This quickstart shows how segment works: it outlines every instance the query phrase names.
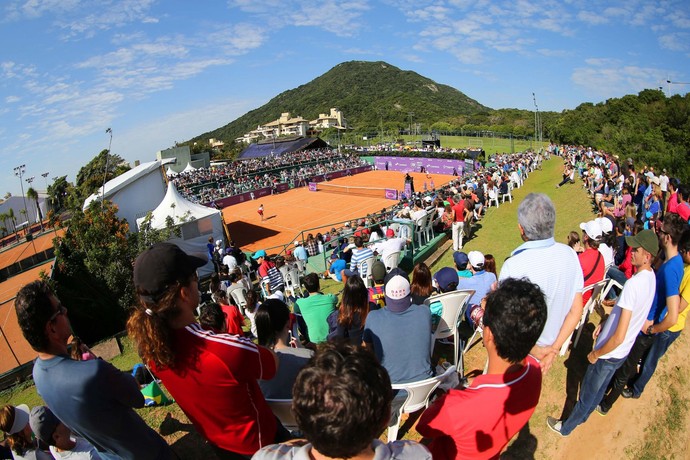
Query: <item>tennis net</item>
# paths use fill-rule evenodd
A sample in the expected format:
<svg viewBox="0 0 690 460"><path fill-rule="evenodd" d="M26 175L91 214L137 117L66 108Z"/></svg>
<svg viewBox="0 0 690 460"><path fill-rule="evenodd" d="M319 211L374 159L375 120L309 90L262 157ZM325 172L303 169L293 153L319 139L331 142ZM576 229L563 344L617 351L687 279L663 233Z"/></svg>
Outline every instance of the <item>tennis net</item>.
<svg viewBox="0 0 690 460"><path fill-rule="evenodd" d="M317 184L317 191L321 191L334 193L381 198L386 198L386 189L384 188L339 185L321 182Z"/></svg>

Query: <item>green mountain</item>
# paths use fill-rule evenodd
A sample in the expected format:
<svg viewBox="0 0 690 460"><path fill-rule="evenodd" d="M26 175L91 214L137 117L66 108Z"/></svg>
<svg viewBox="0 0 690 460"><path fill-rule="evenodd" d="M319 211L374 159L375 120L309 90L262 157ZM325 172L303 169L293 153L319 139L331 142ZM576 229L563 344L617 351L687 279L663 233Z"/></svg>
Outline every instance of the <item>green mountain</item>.
<svg viewBox="0 0 690 460"><path fill-rule="evenodd" d="M249 112L223 127L203 134L189 141L207 141L210 137L229 142L260 125L275 120L284 112L289 112L294 116L299 115L307 119L316 119L320 113L327 113L331 107L337 107L342 111L351 127L362 130L375 129L381 124L391 127L406 127L411 123L421 123L424 128L434 123L472 115L484 115L492 110L451 87L437 83L412 71L404 71L385 62L350 61L342 63L308 83L280 94L261 107Z"/></svg>

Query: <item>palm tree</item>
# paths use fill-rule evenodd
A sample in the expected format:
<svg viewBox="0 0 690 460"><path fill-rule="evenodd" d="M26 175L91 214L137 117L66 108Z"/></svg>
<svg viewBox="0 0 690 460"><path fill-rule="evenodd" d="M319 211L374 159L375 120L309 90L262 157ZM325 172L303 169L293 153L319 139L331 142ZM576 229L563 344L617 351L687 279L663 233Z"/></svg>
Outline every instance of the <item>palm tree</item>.
<svg viewBox="0 0 690 460"><path fill-rule="evenodd" d="M29 199L34 201L38 216L40 224L41 232L43 232L43 227L42 222L43 218L41 209L39 203L38 198L38 194L35 189L34 190L31 186L27 191L27 196Z"/></svg>
<svg viewBox="0 0 690 460"><path fill-rule="evenodd" d="M18 236L16 226L16 217L13 208L9 208L8 214L8 218L9 218L12 224L15 235L17 238L18 240Z"/></svg>

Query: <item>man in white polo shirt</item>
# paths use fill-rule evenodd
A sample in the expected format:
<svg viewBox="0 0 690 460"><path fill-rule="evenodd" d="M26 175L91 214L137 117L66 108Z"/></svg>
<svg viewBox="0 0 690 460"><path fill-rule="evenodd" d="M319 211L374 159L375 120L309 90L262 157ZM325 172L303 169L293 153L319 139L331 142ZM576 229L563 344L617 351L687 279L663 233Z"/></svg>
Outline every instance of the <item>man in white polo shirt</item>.
<svg viewBox="0 0 690 460"><path fill-rule="evenodd" d="M582 301L583 275L576 253L569 246L554 241L554 232L556 213L552 201L544 194L529 193L518 207L518 228L524 243L516 249L504 263L499 276L499 282L507 278L526 278L540 287L546 298L548 313L546 325L530 354L539 359L543 370L547 371L560 348L574 330L581 317L583 305Z"/></svg>

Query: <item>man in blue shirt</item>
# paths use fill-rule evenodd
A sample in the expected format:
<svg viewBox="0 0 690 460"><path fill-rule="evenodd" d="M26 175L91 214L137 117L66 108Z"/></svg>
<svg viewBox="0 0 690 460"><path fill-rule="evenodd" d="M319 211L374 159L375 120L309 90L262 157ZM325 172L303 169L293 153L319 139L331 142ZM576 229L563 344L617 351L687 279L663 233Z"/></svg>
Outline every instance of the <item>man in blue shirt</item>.
<svg viewBox="0 0 690 460"><path fill-rule="evenodd" d="M460 278L457 288L457 290L475 290L475 292L468 302L468 307L465 312L467 318L471 325L472 323L470 315L472 310L472 306L480 304L482 300L492 289L497 280L495 274L484 270L485 257L480 251L471 251L468 255L469 262L468 266L473 275L468 278Z"/></svg>
<svg viewBox="0 0 690 460"><path fill-rule="evenodd" d="M38 354L33 371L33 377L38 392L48 406L63 423L94 446L103 459L171 459L177 457L163 438L148 426L132 408L144 407L144 398L134 378L102 360L76 361L69 358L67 342L72 333L66 309L55 296L44 281L35 281L23 287L16 296L15 305L18 321L25 338Z"/></svg>

